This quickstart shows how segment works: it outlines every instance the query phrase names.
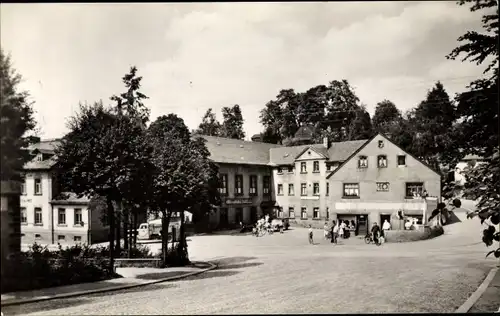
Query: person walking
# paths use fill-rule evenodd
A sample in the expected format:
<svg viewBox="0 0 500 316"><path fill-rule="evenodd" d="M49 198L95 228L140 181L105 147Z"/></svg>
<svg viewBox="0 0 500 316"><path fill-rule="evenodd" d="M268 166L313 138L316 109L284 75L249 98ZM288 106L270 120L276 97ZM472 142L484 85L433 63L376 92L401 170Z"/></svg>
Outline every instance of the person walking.
<svg viewBox="0 0 500 316"><path fill-rule="evenodd" d="M328 240L329 235L330 231L330 229L328 223L329 222L325 222L324 227L324 236L325 240Z"/></svg>
<svg viewBox="0 0 500 316"><path fill-rule="evenodd" d="M336 237L337 239L338 229L338 225L337 225L335 220L332 221L331 234L331 243L335 243L337 242Z"/></svg>
<svg viewBox="0 0 500 316"><path fill-rule="evenodd" d="M313 232L312 225L309 225L309 229L308 233L309 239L309 244L313 244Z"/></svg>
<svg viewBox="0 0 500 316"><path fill-rule="evenodd" d="M339 237L342 238L344 237L344 232L346 225L345 227L345 223L344 221L340 221L339 232Z"/></svg>

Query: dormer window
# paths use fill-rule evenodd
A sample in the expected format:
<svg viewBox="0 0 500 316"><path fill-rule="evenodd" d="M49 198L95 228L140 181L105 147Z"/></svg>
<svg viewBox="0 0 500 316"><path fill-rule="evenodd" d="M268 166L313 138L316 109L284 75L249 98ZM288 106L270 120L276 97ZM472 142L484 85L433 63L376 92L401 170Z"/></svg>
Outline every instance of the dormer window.
<svg viewBox="0 0 500 316"><path fill-rule="evenodd" d="M280 167L277 168L277 173L280 174L284 173L283 172L283 169Z"/></svg>
<svg viewBox="0 0 500 316"><path fill-rule="evenodd" d="M378 168L386 168L387 166L387 156L383 155L379 155L377 158L378 166Z"/></svg>
<svg viewBox="0 0 500 316"><path fill-rule="evenodd" d="M36 158L37 161L39 162L43 161L43 155L42 154L38 154Z"/></svg>
<svg viewBox="0 0 500 316"><path fill-rule="evenodd" d="M288 169L288 173L293 173L294 171L294 167L293 166L289 166Z"/></svg>
<svg viewBox="0 0 500 316"><path fill-rule="evenodd" d="M358 168L367 168L368 166L368 160L366 156L360 156L358 162Z"/></svg>
<svg viewBox="0 0 500 316"><path fill-rule="evenodd" d="M331 171L331 165L327 165L326 168L327 171Z"/></svg>

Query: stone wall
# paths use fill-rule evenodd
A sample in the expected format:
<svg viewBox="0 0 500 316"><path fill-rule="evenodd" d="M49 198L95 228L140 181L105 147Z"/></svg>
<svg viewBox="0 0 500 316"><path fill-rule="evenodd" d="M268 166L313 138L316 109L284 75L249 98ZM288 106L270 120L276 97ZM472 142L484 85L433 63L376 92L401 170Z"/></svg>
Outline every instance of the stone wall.
<svg viewBox="0 0 500 316"><path fill-rule="evenodd" d="M141 267L160 268L161 266L161 259L157 258L122 258L118 259L115 259L115 267L136 267L143 268Z"/></svg>
<svg viewBox="0 0 500 316"><path fill-rule="evenodd" d="M443 234L444 232L443 228L438 226L431 227L429 226L421 226L416 230L393 230L385 231L385 238L386 242L397 243L405 242L409 242L423 240L434 238Z"/></svg>

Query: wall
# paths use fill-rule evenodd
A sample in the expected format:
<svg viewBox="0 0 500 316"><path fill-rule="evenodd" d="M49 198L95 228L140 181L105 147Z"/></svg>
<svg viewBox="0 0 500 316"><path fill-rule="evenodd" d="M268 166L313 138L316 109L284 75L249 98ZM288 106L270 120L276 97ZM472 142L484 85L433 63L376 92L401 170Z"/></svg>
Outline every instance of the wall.
<svg viewBox="0 0 500 316"><path fill-rule="evenodd" d="M380 221L380 214L393 214L400 209L405 210L405 215L421 215L425 206L424 200L406 199L406 182L424 182L424 188L430 196L434 196L440 199L440 176L420 162L409 155L382 136L378 135L350 160L348 161L330 177L330 195L327 199L329 207L333 214L332 219L337 214L368 214L368 225ZM360 198L343 198L343 183L359 183ZM387 168L377 168L377 155L387 155ZM377 192L376 182L389 182L389 192ZM368 168L358 168L358 156L368 156ZM406 166L397 166L397 155L406 155ZM383 149L378 147L378 140L384 141Z"/></svg>
<svg viewBox="0 0 500 316"><path fill-rule="evenodd" d="M397 230L385 231L385 241L395 243L405 242L409 242L430 239L441 235L445 232L442 227L438 227L420 226L419 230Z"/></svg>
<svg viewBox="0 0 500 316"><path fill-rule="evenodd" d="M27 171L25 176L26 190L26 194L21 195L21 199L20 203L22 207L26 208L27 214L27 223L21 223L22 241L23 244L33 244L35 241L35 234L39 234L42 238L36 239L37 243L42 244L49 244L54 242L52 231L52 221L51 212L52 208L50 202L52 199L53 186L51 174L47 171ZM42 195L34 195L34 188L35 178L40 178L42 185ZM40 207L42 210L42 225L35 225L35 207Z"/></svg>
<svg viewBox="0 0 500 316"><path fill-rule="evenodd" d="M53 209L52 209L54 221L54 235L55 243L59 243L62 245L73 245L77 243L88 243L89 221L89 214L88 210L87 205L53 204ZM82 217L83 225L75 225L74 219L75 209L81 209L82 213ZM65 209L66 217L66 224L58 224L58 212L60 208ZM74 241L75 236L80 237L81 241ZM58 236L63 236L66 238L64 240L60 240Z"/></svg>
<svg viewBox="0 0 500 316"><path fill-rule="evenodd" d="M270 176L272 175L269 167L265 166L251 165L219 164L219 174L227 174L228 178L227 195L222 197L223 204L220 207L228 209L228 222L234 224L236 216L235 213L236 208L240 207L243 208L243 222L247 224L251 222L251 216L250 211L252 206L256 207L257 211L257 216L261 216L263 212L261 208L261 203L265 201L272 201L273 196L272 181L272 177L270 180L270 195L266 196L263 195L263 178L265 175ZM235 195L235 175L238 174L243 175L243 195ZM250 196L250 175L257 175L257 196ZM218 208L214 213L210 215L210 222L212 226L217 226L220 221L220 211ZM238 205L240 204L227 204L226 201L230 202L239 199L248 199L249 203Z"/></svg>
<svg viewBox="0 0 500 316"><path fill-rule="evenodd" d="M274 192L276 192L276 204L283 209L284 217L289 217L289 207L294 207L295 219L290 219L290 225L306 226L311 225L314 227L322 227L327 218L326 187L326 178L327 174L325 158L312 149L308 149L300 156L295 160L293 173L288 173L288 166L281 166L283 171L280 175L277 168L273 168L273 178ZM301 183L307 183L307 196L301 196ZM319 183L320 189L319 195L313 195L313 183ZM294 196L288 195L288 184L294 183ZM307 213L307 219L301 219L301 208L305 206ZM318 206L320 214L319 218L313 218L313 210ZM319 161L319 172L313 172L314 161ZM306 162L306 172L301 174L301 162ZM278 196L278 184L283 184L283 194Z"/></svg>

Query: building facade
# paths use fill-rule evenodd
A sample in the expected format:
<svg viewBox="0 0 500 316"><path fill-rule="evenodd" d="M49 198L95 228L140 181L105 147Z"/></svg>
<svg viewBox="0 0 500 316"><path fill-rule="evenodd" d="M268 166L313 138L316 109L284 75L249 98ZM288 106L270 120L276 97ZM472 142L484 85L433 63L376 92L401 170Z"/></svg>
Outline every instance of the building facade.
<svg viewBox="0 0 500 316"><path fill-rule="evenodd" d="M430 203L420 196L431 196L436 198L432 201L440 200L440 175L401 149L384 136L379 134L369 140L351 141L328 144L326 140L321 144L273 148L270 155L278 210L277 217L288 217L291 223L301 226L323 227L325 221L340 220L355 221L358 234L364 234L374 222L380 223L387 219L391 222L394 228L400 225L399 214L418 218L421 223L425 223L426 213Z"/></svg>
<svg viewBox="0 0 500 316"><path fill-rule="evenodd" d="M25 247L34 243L45 245L57 244L66 245L78 243L92 243L106 240L109 228L101 224L100 214L93 214L88 210L89 199L83 197L79 198L74 193L66 192L60 192L54 168L56 161L54 154L54 148L59 143L55 141L43 141L37 144L33 145L32 149L36 155L34 159L26 164L24 168L24 180L22 184L20 204L21 208L20 220L21 226L21 242Z"/></svg>

